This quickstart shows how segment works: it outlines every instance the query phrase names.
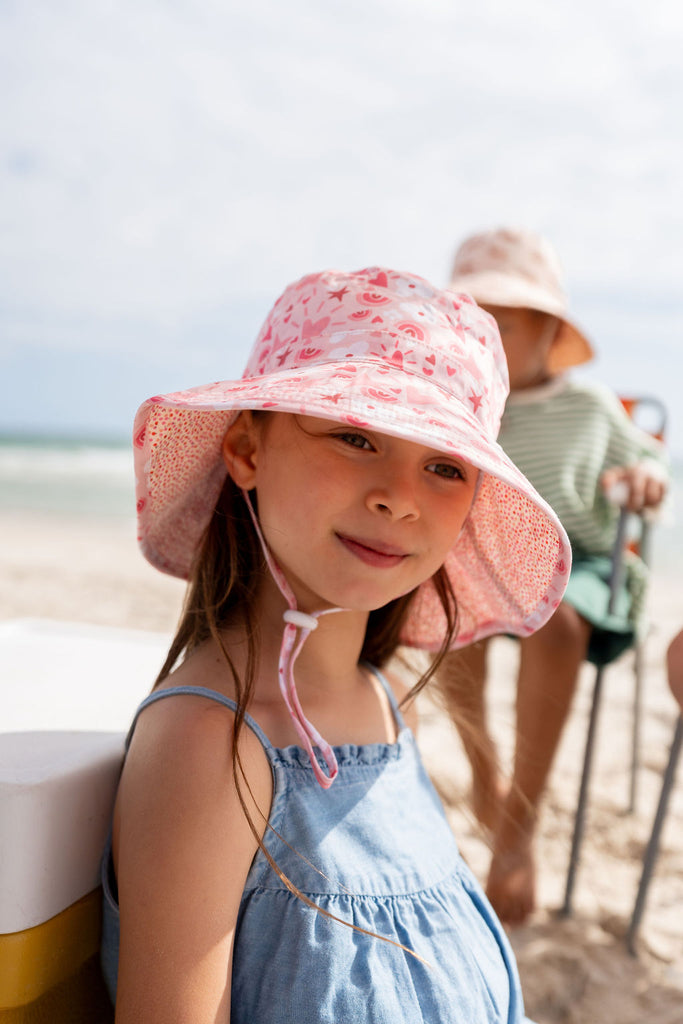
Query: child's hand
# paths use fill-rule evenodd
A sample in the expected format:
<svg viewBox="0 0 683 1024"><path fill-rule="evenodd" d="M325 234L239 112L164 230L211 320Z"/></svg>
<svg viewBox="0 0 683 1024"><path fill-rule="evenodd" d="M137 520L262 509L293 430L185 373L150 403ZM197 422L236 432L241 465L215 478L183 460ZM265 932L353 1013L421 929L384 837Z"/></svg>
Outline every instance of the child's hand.
<svg viewBox="0 0 683 1024"><path fill-rule="evenodd" d="M609 497L611 492L617 493L616 503L624 506L633 512L639 512L646 508L654 508L660 505L667 491L667 481L663 471L658 464L642 462L628 467L613 467L603 472L600 481L604 492Z"/></svg>

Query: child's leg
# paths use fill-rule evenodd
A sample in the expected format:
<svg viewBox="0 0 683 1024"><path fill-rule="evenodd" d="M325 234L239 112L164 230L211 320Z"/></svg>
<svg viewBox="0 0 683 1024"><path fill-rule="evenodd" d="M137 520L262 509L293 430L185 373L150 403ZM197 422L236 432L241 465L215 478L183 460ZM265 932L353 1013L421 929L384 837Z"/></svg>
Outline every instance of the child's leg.
<svg viewBox="0 0 683 1024"><path fill-rule="evenodd" d="M543 793L575 689L581 665L586 656L591 627L569 604L562 602L553 617L535 634L522 640L517 693L517 732L513 778L496 836L487 889L488 896L502 920L512 923L521 923L535 907L535 866L532 846L539 802Z"/></svg>
<svg viewBox="0 0 683 1024"><path fill-rule="evenodd" d="M683 629L672 639L667 652L667 664L668 680L671 691L673 695L679 704L683 714Z"/></svg>
<svg viewBox="0 0 683 1024"><path fill-rule="evenodd" d="M488 641L485 640L463 649L449 653L440 667L436 683L449 715L459 732L472 769L472 807L479 821L491 830L497 827L504 793L504 787L499 773L498 758L494 742L488 728L484 690L486 681Z"/></svg>

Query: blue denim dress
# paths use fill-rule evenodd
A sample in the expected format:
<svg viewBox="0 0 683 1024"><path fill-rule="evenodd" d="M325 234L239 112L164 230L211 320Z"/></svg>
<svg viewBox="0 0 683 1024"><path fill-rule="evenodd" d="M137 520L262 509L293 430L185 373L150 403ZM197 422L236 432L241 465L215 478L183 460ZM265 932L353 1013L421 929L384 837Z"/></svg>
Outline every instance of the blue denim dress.
<svg viewBox="0 0 683 1024"><path fill-rule="evenodd" d="M287 889L259 850L254 858L241 900L234 951L231 1024L520 1024L525 1018L514 957L501 926L476 880L461 858L441 804L425 770L411 731L406 728L390 687L378 674L389 695L400 732L396 744L345 745L335 748L340 774L331 789L324 791L316 781L306 753L300 747L274 748L251 717L244 718L262 743L273 770L273 801L264 844L284 873L317 906L357 928L334 921L309 906ZM120 920L113 885L109 848L103 859L104 914L102 964L110 994L115 998ZM235 709L234 703L217 692L199 687L183 687L155 692L142 703L137 713L155 701L186 692L201 695Z"/></svg>

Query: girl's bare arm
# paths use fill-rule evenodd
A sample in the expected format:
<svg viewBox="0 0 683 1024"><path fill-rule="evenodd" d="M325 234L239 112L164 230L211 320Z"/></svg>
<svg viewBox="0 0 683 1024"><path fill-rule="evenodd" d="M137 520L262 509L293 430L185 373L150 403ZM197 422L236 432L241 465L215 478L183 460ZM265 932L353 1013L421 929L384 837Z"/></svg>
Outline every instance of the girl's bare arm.
<svg viewBox="0 0 683 1024"><path fill-rule="evenodd" d="M227 1024L230 1019L230 983L234 933L242 890L257 846L239 802L234 782L231 753L232 712L197 698L178 695L152 706L141 715L128 756L117 800L114 834L121 917L121 937L116 1014L116 1024ZM240 751L254 796L267 818L272 796L271 772L262 746L247 726L240 735ZM262 834L265 822L242 786L252 816Z"/></svg>

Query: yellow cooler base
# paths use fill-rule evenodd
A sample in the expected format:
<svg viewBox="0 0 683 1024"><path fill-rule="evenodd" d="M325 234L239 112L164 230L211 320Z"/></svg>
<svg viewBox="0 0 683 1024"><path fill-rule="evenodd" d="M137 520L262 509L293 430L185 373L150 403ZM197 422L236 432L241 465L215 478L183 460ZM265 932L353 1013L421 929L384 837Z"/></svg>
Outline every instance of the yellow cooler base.
<svg viewBox="0 0 683 1024"><path fill-rule="evenodd" d="M103 984L99 963L99 954L96 954L74 975L52 989L30 1004L9 1009L0 1009L0 1024L113 1024L114 1012Z"/></svg>
<svg viewBox="0 0 683 1024"><path fill-rule="evenodd" d="M113 1019L113 1013L101 976L99 964L100 916L101 894L99 888L45 923L21 932L0 935L0 1024L109 1024Z"/></svg>

